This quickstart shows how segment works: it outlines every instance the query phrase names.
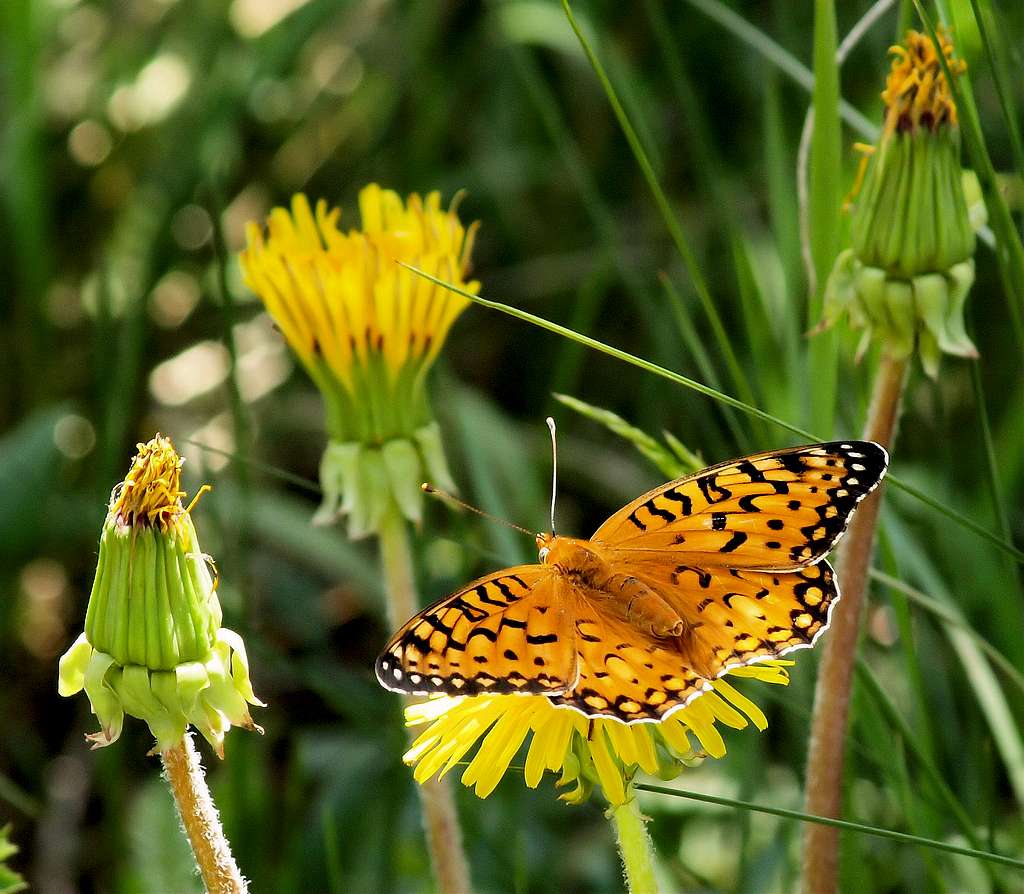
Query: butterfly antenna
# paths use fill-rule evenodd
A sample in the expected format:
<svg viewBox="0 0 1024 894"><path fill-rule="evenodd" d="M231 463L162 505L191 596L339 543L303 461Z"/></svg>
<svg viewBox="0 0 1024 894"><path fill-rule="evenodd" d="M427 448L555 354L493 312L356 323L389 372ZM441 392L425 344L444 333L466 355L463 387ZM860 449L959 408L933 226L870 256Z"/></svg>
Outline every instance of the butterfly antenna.
<svg viewBox="0 0 1024 894"><path fill-rule="evenodd" d="M555 506L557 490L557 450L556 427L554 419L550 416L545 419L550 432L552 447L552 488L550 508L550 530L553 537L555 533Z"/></svg>
<svg viewBox="0 0 1024 894"><path fill-rule="evenodd" d="M488 519L526 534L531 537L536 537L535 533L515 524L490 514L428 483L422 483L420 487L423 492L457 506Z"/></svg>

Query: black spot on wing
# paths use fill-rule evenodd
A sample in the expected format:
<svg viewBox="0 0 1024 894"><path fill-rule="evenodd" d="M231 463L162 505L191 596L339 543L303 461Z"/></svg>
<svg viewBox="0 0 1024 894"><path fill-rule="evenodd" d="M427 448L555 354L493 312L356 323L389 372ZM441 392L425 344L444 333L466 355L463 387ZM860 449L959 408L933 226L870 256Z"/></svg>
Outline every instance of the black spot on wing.
<svg viewBox="0 0 1024 894"><path fill-rule="evenodd" d="M734 532L733 535L727 543L721 547L719 551L725 553L732 552L739 548L748 538L747 534L743 532Z"/></svg>

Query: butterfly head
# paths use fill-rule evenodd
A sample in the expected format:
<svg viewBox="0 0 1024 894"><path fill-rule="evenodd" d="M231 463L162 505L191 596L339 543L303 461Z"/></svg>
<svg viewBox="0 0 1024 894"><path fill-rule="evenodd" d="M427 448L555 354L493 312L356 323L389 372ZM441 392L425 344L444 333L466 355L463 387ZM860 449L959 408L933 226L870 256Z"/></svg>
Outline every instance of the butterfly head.
<svg viewBox="0 0 1024 894"><path fill-rule="evenodd" d="M543 564L547 563L552 543L556 539L554 533L537 533L535 539L538 550L539 561Z"/></svg>

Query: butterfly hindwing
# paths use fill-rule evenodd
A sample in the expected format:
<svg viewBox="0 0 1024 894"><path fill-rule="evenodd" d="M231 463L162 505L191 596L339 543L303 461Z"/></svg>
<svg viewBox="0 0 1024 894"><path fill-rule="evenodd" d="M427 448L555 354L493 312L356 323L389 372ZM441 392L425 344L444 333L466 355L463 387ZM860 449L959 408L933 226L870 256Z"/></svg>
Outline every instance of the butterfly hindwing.
<svg viewBox="0 0 1024 894"><path fill-rule="evenodd" d="M572 606L561 592L565 583L545 565L525 565L502 570L478 580L417 614L397 632L376 662L377 678L385 688L412 694L547 693L563 691L576 679L571 621L565 616Z"/></svg>
<svg viewBox="0 0 1024 894"><path fill-rule="evenodd" d="M655 638L605 611L599 602L581 599L575 623L578 675L575 685L566 693L548 696L553 704L571 707L588 716L613 718L628 723L657 721L673 710L685 705L710 688L710 684L685 664L676 642Z"/></svg>
<svg viewBox="0 0 1024 894"><path fill-rule="evenodd" d="M629 563L626 567L660 595L685 623L688 631L682 652L688 664L707 676L717 676L729 669L769 658L779 657L797 649L810 647L829 624L831 612L840 597L834 571L827 561L822 561L792 572L690 567L680 570L652 561Z"/></svg>
<svg viewBox="0 0 1024 894"><path fill-rule="evenodd" d="M885 449L872 442L846 440L765 453L727 462L654 489L615 513L594 535L593 541L621 550L656 551L666 557L686 555L677 564L712 567L794 570L819 560L835 546L857 504L879 483L889 461Z"/></svg>
<svg viewBox="0 0 1024 894"><path fill-rule="evenodd" d="M794 572L733 571L718 569L698 574L696 570L677 578L663 576L660 569L631 566L630 570L664 599L686 624L681 637L659 639L608 613L600 602L585 600L576 611L576 644L579 674L575 687L563 694L548 697L553 703L570 706L589 716L608 716L627 723L658 721L710 689L710 681L729 670L811 646L828 625L831 608L839 599L832 568L824 561Z"/></svg>

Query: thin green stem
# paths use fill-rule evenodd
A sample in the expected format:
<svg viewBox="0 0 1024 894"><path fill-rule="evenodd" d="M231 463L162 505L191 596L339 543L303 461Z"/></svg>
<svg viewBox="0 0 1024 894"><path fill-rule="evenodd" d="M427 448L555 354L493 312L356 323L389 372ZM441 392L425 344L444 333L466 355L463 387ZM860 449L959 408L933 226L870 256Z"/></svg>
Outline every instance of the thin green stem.
<svg viewBox="0 0 1024 894"><path fill-rule="evenodd" d="M629 894L656 894L658 888L654 868L653 846L645 826L646 820L640 811L636 797L630 797L624 804L611 807L608 812L615 828L619 851L623 864L626 883Z"/></svg>
<svg viewBox="0 0 1024 894"><path fill-rule="evenodd" d="M932 839L846 820L814 815L803 812L684 790L649 784L637 783L634 787L638 790L685 798L700 802L761 813L873 836L974 858L982 861L1004 865L1019 870L1024 870L1024 860Z"/></svg>
<svg viewBox="0 0 1024 894"><path fill-rule="evenodd" d="M427 840L438 890L444 894L467 894L471 890L469 870L462 844L462 837L452 793L446 780L431 779L421 785L419 791ZM419 600L415 584L412 552L405 520L397 506L393 505L384 514L378 530L382 568L386 584L387 615L391 629L396 629L419 609Z"/></svg>
<svg viewBox="0 0 1024 894"><path fill-rule="evenodd" d="M806 430L723 392L649 361L521 309L475 295L436 277L412 265L399 261L400 265L433 282L469 299L479 305L493 309L522 320L671 381L805 438L810 442L826 440ZM951 509L936 499L890 473L886 479L888 484L904 492L990 543L1020 562L1024 562L1024 552L971 519Z"/></svg>

